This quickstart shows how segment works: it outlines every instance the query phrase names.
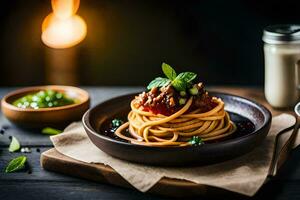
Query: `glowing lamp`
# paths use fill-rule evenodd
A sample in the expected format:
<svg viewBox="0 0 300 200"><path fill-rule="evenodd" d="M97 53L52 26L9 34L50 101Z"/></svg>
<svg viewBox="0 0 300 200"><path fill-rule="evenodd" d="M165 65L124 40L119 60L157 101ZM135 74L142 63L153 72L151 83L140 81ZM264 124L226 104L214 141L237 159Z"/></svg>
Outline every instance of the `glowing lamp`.
<svg viewBox="0 0 300 200"><path fill-rule="evenodd" d="M42 24L42 33L41 38L44 44L50 47L59 49L72 47L78 44L86 37L87 31L87 27L85 21L79 16L75 14L79 8L80 0L51 0L53 12L48 15L44 20Z"/></svg>

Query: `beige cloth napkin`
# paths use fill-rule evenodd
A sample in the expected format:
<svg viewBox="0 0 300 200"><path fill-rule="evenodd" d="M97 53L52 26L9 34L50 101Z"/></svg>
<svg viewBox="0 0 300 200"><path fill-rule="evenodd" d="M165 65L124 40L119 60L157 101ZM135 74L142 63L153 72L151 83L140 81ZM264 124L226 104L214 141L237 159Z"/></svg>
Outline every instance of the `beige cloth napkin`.
<svg viewBox="0 0 300 200"><path fill-rule="evenodd" d="M296 119L291 115L283 114L273 118L271 129L267 137L262 144L249 153L235 159L213 165L194 167L168 168L169 167L155 167L132 163L118 159L112 157L98 149L89 139L83 128L82 123L74 123L70 125L65 129L64 133L50 137L56 149L63 154L77 160L89 163L102 163L111 167L133 186L143 192L147 191L163 177L189 180L193 182L221 188L246 195L252 196L256 193L266 180L274 147L275 136L280 131L294 124ZM286 133L282 142L283 145L291 131ZM300 138L298 133L298 137L295 146L300 145Z"/></svg>

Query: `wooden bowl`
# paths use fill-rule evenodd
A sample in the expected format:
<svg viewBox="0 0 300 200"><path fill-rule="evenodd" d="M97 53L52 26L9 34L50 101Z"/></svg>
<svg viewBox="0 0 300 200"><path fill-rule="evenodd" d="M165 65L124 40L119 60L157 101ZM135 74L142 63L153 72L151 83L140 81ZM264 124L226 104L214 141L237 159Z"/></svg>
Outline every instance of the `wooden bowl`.
<svg viewBox="0 0 300 200"><path fill-rule="evenodd" d="M80 88L69 86L51 85L46 86L41 86L29 87L17 90L6 95L1 101L2 112L6 117L10 121L16 125L26 128L40 128L49 127L62 128L72 122L80 120L82 116L89 107L90 105L90 98L88 93ZM49 90L49 89L65 93L72 98L79 100L79 102L74 104L64 106L48 108L33 109L25 108L20 108L13 105L12 106L12 102L30 93L34 93L43 90Z"/></svg>

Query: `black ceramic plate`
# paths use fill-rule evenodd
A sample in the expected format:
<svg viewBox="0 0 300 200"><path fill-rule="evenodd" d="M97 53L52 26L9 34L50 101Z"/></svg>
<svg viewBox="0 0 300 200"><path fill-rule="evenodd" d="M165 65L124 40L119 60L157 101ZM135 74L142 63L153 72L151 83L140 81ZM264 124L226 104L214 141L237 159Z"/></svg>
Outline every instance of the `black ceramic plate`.
<svg viewBox="0 0 300 200"><path fill-rule="evenodd" d="M83 121L84 127L91 141L101 150L112 156L129 161L152 165L157 165L172 166L198 164L206 164L219 162L239 156L251 151L263 141L269 131L272 117L269 111L263 106L250 100L237 96L222 93L210 92L211 96L220 97L225 103L225 109L230 113L232 121L238 125L238 130L231 137L224 140L213 143L209 143L199 146L175 147L153 147L137 145L116 139L112 133L107 133L102 129L113 117L125 118L130 108L129 104L136 94L117 97L102 103L87 111L83 117Z"/></svg>

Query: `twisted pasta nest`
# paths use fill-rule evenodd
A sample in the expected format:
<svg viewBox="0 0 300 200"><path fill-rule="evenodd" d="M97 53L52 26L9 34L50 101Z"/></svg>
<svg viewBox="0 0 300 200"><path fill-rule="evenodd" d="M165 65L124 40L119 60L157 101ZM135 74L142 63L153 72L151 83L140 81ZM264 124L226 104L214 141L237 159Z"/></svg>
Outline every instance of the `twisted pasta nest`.
<svg viewBox="0 0 300 200"><path fill-rule="evenodd" d="M207 112L201 113L199 108L190 112L190 108L195 98L190 97L186 104L179 110L175 113L169 116L142 111L135 106L136 99L131 101L131 110L128 115L128 121L119 127L115 132L117 136L134 144L150 146L184 146L191 145L188 141L194 136L199 136L204 141L211 141L226 137L232 134L236 129L235 124L230 120L230 116L224 109L224 103L221 99L213 97L212 100L218 105ZM130 134L125 134L127 128Z"/></svg>

